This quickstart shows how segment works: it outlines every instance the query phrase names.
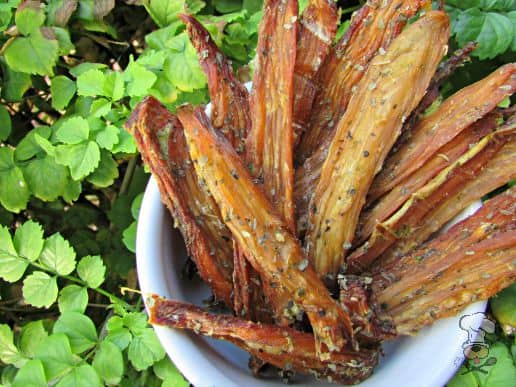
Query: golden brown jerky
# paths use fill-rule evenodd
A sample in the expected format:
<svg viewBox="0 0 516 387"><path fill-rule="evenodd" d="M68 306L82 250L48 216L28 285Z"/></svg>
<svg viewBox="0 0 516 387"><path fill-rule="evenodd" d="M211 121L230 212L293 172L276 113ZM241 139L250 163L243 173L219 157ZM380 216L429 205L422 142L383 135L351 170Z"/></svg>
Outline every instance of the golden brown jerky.
<svg viewBox="0 0 516 387"><path fill-rule="evenodd" d="M490 113L485 117L471 125L448 143L444 145L420 168L401 182L385 195L376 202L372 207L361 213L359 224L359 228L356 233L355 238L354 245L359 246L367 240L373 231L377 223L381 223L391 215L415 192L441 171L452 164L462 155L482 138L494 130L497 126L497 120L502 116L498 113Z"/></svg>
<svg viewBox="0 0 516 387"><path fill-rule="evenodd" d="M374 200L387 192L420 167L442 146L447 143L467 127L495 108L504 98L513 94L516 89L516 63L510 63L501 67L485 78L471 85L460 90L444 101L434 113L421 120L412 131L411 140L400 147L398 151L386 160L385 166L375 179L373 186L369 193L370 200Z"/></svg>
<svg viewBox="0 0 516 387"><path fill-rule="evenodd" d="M431 324L437 319L453 315L472 302L490 297L516 280L516 189L513 188L488 201L473 215L452 227L450 230L421 247L391 264L375 268L373 289L384 310L393 317L399 334L414 334L425 325Z"/></svg>
<svg viewBox="0 0 516 387"><path fill-rule="evenodd" d="M449 33L449 24L447 15L440 11L431 11L409 26L393 41L384 54L375 57L358 85L358 89L351 99L347 110L340 120L326 160L322 168L321 176L310 205L310 224L305 240L305 246L309 257L319 276L334 280L337 273L344 264L344 252L350 248L361 208L364 204L366 195L375 174L381 167L384 159L399 134L404 121L423 96L439 62L446 50Z"/></svg>
<svg viewBox="0 0 516 387"><path fill-rule="evenodd" d="M442 223L436 225L436 220L432 216L432 210L440 206L451 197L463 191L466 185L471 181L478 178L478 176L489 162L499 151L509 139L507 135L495 132L486 136L477 144L450 166L442 171L420 189L414 192L401 208L386 220L376 224L373 232L369 240L347 257L348 270L353 273L360 273L364 270L392 245L405 246L409 244L405 239L412 241L415 235L421 235L421 226L425 221L439 227L451 219L441 219ZM457 213L469 205L472 201L462 201L459 208L455 207ZM483 189L472 194L478 201L482 196ZM409 248L403 248L402 253L409 252Z"/></svg>
<svg viewBox="0 0 516 387"><path fill-rule="evenodd" d="M209 33L193 16L181 14L180 18L186 25L191 42L197 51L200 63L207 77L209 91L211 102L211 117L213 126L221 131L225 135L239 153L244 152L245 141L251 122L249 108L249 95L247 90L234 75L231 64L213 41Z"/></svg>
<svg viewBox="0 0 516 387"><path fill-rule="evenodd" d="M212 129L203 111L198 108L194 111L189 107L185 106L178 110L178 115L184 127L191 157L198 174L206 183L221 210L223 219L254 269L268 282L275 293L290 300L286 307L275 311L277 316L301 317L303 310L307 314L314 332L318 356L323 360L329 356L328 352L339 351L347 344L354 344L352 327L349 317L331 297L328 291L311 267L300 246L288 227L258 186L254 184L248 171L238 156L225 140ZM274 308L279 304L272 302Z"/></svg>
<svg viewBox="0 0 516 387"><path fill-rule="evenodd" d="M337 29L338 15L336 3L332 1L322 0L310 0L301 17L300 22L297 40L297 48L294 81L294 88L295 92L293 112L293 120L295 140L299 140L301 134L304 130L310 116L313 101L317 88L314 78L316 74L329 52Z"/></svg>
<svg viewBox="0 0 516 387"><path fill-rule="evenodd" d="M150 320L152 324L163 325L173 328L191 330L198 334L232 342L260 359L281 369L299 372L347 385L357 383L371 375L372 371L378 360L378 354L376 350L362 350L358 352L347 350L331 353L327 360L322 360L317 356L315 339L311 334L300 332L292 328L252 322L226 315L214 315L196 306L172 300L165 300L154 295L150 312Z"/></svg>
<svg viewBox="0 0 516 387"><path fill-rule="evenodd" d="M327 148L335 131L335 127L346 109L350 99L370 62L378 53L382 53L401 31L410 17L414 16L417 11L431 2L424 0L396 0L392 1L375 0L367 2L353 17L350 26L337 45L333 48L318 72L316 80L319 87L313 103L313 108L308 126L296 151L296 161L300 164L307 158L322 147Z"/></svg>
<svg viewBox="0 0 516 387"><path fill-rule="evenodd" d="M408 235L404 239L400 240L384 253L381 258L382 262L387 262L393 260L415 248L428 239L434 233L465 208L493 190L502 186L508 181L516 179L516 171L514 167L516 164L516 142L513 137L512 141L508 141L477 175L474 179L466 183L459 192L443 201L428 213L412 234Z"/></svg>
<svg viewBox="0 0 516 387"><path fill-rule="evenodd" d="M293 140L292 115L293 103L293 79L296 50L297 15L298 9L297 0L267 0L264 5L264 15L259 28L256 67L253 79L253 87L251 97L251 107L252 127L247 138L246 159L254 177L263 182L263 190L266 196L279 211L290 228L294 231L293 180L293 167L292 162Z"/></svg>
<svg viewBox="0 0 516 387"><path fill-rule="evenodd" d="M185 241L188 253L197 266L200 275L212 289L216 298L225 302L228 306L232 306L232 287L231 276L233 264L232 259L231 233L222 221L220 212L213 199L199 180L191 163L181 122L154 98L148 97L135 108L126 126L134 136L143 159L150 169L158 184L162 200L168 208L175 220L175 227L178 227Z"/></svg>

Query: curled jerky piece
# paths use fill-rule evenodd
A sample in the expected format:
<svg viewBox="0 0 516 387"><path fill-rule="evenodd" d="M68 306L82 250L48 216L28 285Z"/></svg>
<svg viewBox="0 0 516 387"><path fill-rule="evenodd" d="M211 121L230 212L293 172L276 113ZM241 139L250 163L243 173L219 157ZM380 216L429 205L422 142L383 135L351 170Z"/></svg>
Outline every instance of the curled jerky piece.
<svg viewBox="0 0 516 387"><path fill-rule="evenodd" d="M186 25L191 42L197 51L200 63L207 77L210 99L212 104L211 117L213 126L221 131L228 139L238 152L243 152L247 133L251 125L249 110L249 96L247 90L234 75L231 64L213 41L208 31L193 17L189 15L181 14L180 18Z"/></svg>
<svg viewBox="0 0 516 387"><path fill-rule="evenodd" d="M292 113L293 101L293 79L296 56L296 41L298 4L296 0L267 0L264 5L264 15L260 24L257 51L256 69L254 74L251 98L251 110L252 126L247 138L246 159L254 177L263 182L263 191L282 216L291 229L294 230L293 183L293 163L292 159L293 143Z"/></svg>
<svg viewBox="0 0 516 387"><path fill-rule="evenodd" d="M398 240L395 244L382 255L381 262L387 262L398 259L398 257L405 254L418 246L429 238L432 234L438 230L461 211L468 206L485 195L502 186L508 181L516 179L516 171L514 167L516 164L516 139L515 138L506 142L504 146L497 152L496 156L487 163L477 175L476 177L462 186L460 191L450 196L435 206L419 224L417 228L403 239Z"/></svg>
<svg viewBox="0 0 516 387"><path fill-rule="evenodd" d="M516 63L510 63L501 67L485 78L471 85L460 90L443 102L435 112L421 120L412 131L411 140L400 147L397 152L387 159L384 167L375 179L373 186L369 193L370 200L374 200L387 192L420 167L442 146L447 143L467 127L495 108L504 98L513 94L516 89Z"/></svg>
<svg viewBox="0 0 516 387"><path fill-rule="evenodd" d="M303 253L299 243L257 185L254 184L249 173L238 156L224 139L211 129L209 122L202 110L198 108L194 111L189 107L185 106L178 110L178 115L184 127L191 157L199 177L204 180L220 208L223 219L248 260L256 271L270 283L275 293L290 299L287 307L276 311L276 315L302 316L302 311L306 312L313 328L318 356L323 360L329 356L328 352L338 351L344 348L345 344L354 344L352 328L349 317L331 297L327 289L319 279Z"/></svg>
<svg viewBox="0 0 516 387"><path fill-rule="evenodd" d="M425 218L435 224L435 220L432 217L432 209L441 206L447 199L463 191L468 182L476 179L486 165L493 158L509 139L511 135L503 132L493 132L486 136L477 144L450 166L442 171L433 179L421 188L412 194L399 210L386 220L376 225L370 239L347 258L348 270L354 273L361 273L385 251L398 241L401 246L407 246L405 239L411 239L412 235L420 233L421 224ZM459 208L455 208L457 212L471 204L471 201L463 201ZM480 199L483 195L481 190L474 193L476 200ZM438 227L452 218L441 219L442 223ZM410 250L404 248L403 253ZM453 213L449 213L453 218Z"/></svg>
<svg viewBox="0 0 516 387"><path fill-rule="evenodd" d="M327 148L335 131L335 127L347 107L349 101L372 58L386 49L392 40L397 37L405 25L408 19L424 6L430 3L426 0L396 0L387 2L383 0L368 1L353 17L350 26L339 42L331 51L316 75L316 82L319 87L314 100L309 123L306 130L296 151L296 160L299 164L322 147Z"/></svg>
<svg viewBox="0 0 516 387"><path fill-rule="evenodd" d="M337 130L330 147L328 156L323 166L320 179L310 206L310 224L305 240L306 250L319 276L334 280L337 273L344 264L344 252L350 248L361 208L364 204L366 195L374 176L382 166L383 161L398 135L405 119L420 101L445 51L449 33L449 24L447 15L440 11L431 11L406 28L388 48L385 54L376 56L358 85L358 89L351 99L347 110L338 123Z"/></svg>
<svg viewBox="0 0 516 387"><path fill-rule="evenodd" d="M415 192L441 171L452 164L462 155L482 138L494 130L497 126L497 121L502 115L492 112L482 119L471 125L448 143L444 145L420 168L397 185L392 190L377 201L372 207L361 213L359 224L359 228L356 233L354 245L360 245L366 241L374 230L376 224L384 221L391 215Z"/></svg>
<svg viewBox="0 0 516 387"><path fill-rule="evenodd" d="M472 302L490 297L516 280L516 189L512 188L488 201L473 215L454 226L448 231L420 248L402 257L391 265L377 268L374 275L373 289L384 310L393 317L398 333L403 334L414 334L425 325L431 324L437 319L453 315Z"/></svg>
<svg viewBox="0 0 516 387"><path fill-rule="evenodd" d="M304 129L310 117L313 101L317 88L314 78L316 74L329 52L337 29L338 15L336 3L332 1L322 0L310 0L305 8L301 17L300 22L297 40L297 47L294 82L294 88L295 92L293 114L294 129L296 140L300 140L300 135Z"/></svg>
<svg viewBox="0 0 516 387"><path fill-rule="evenodd" d="M212 289L216 298L224 301L228 306L232 306L231 294L232 290L231 274L232 270L232 258L231 233L222 221L220 212L214 200L198 178L190 160L182 126L178 119L155 99L149 96L136 107L126 125L127 128L134 136L143 159L150 169L158 184L162 200L168 208L175 220L175 227L178 227L185 241L188 253L197 266L200 275Z"/></svg>
<svg viewBox="0 0 516 387"><path fill-rule="evenodd" d="M300 332L292 328L260 323L256 323L225 315L214 315L196 306L172 300L167 300L154 296L151 302L150 315L151 324L163 325L173 328L191 330L199 334L232 342L260 359L281 369L309 374L343 384L355 384L371 375L372 371L378 360L378 354L376 350L363 350L359 352L344 350L329 354L328 359L322 360L317 356L315 340L311 334Z"/></svg>

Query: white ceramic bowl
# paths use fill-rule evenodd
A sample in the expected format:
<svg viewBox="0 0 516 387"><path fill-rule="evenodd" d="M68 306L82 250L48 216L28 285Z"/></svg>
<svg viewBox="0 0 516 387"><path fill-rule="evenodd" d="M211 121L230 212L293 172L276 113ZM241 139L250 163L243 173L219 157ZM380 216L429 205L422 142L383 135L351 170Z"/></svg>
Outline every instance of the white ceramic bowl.
<svg viewBox="0 0 516 387"><path fill-rule="evenodd" d="M376 368L374 374L360 385L364 387L397 386L441 387L451 378L463 361L462 344L468 340L468 332L459 328L459 320L462 315L485 311L486 302L479 302L470 306L456 317L442 320L420 332L417 336L401 338L384 345L385 355ZM189 302L199 305L210 295L208 287L199 281L181 279L181 271L186 258L185 247L180 235L172 227L172 222L167 210L161 202L158 186L152 177L147 186L141 207L138 224L136 248L138 278L142 292L146 294L153 293L165 297ZM253 377L247 367L248 354L230 343L202 337L187 332L156 326L155 330L168 355L182 373L195 387L272 386L285 386L279 378L259 379ZM297 376L296 386L330 386L330 384L307 377ZM463 217L477 210L480 203L465 210ZM480 327L482 315L478 314L475 324Z"/></svg>

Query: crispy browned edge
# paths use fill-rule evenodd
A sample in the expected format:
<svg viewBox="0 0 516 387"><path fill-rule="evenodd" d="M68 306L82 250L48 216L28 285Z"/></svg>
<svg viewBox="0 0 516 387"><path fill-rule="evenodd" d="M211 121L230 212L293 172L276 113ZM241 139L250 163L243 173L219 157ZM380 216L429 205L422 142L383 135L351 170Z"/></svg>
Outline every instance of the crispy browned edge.
<svg viewBox="0 0 516 387"><path fill-rule="evenodd" d="M512 95L516 89L516 63L510 63L501 67L485 78L460 90L444 101L434 113L422 119L413 130L410 141L402 145L397 152L387 159L384 167L375 179L373 186L369 193L370 200L374 200L387 192L420 167L443 145L459 134L462 130L484 116L491 111L505 98Z"/></svg>
<svg viewBox="0 0 516 387"><path fill-rule="evenodd" d="M300 22L297 40L297 48L294 81L294 87L295 93L293 111L293 119L295 143L299 141L309 119L317 87L315 76L330 51L337 29L338 15L336 2L325 0L310 0L301 17Z"/></svg>
<svg viewBox="0 0 516 387"><path fill-rule="evenodd" d="M209 93L212 106L211 113L211 119L214 127L220 130L232 144L239 154L244 151L246 137L251 125L249 106L249 94L246 88L235 76L230 62L217 46L206 29L192 15L180 14L179 18L186 24L190 39L197 52L201 66L207 77Z"/></svg>
<svg viewBox="0 0 516 387"><path fill-rule="evenodd" d="M393 189L360 214L359 226L356 232L354 244L355 248L367 240L373 231L376 224L385 220L391 215L415 192L441 171L452 164L469 149L477 143L483 137L487 135L497 127L497 122L501 117L501 113L497 112L492 112L468 127L456 137L436 151L432 158L427 161L424 165L397 185Z"/></svg>
<svg viewBox="0 0 516 387"><path fill-rule="evenodd" d="M344 112L358 82L362 77L372 58L387 47L390 43L401 31L410 17L423 7L428 6L429 0L396 0L387 2L382 0L373 0L368 2L356 12L347 31L340 40L331 50L316 76L316 83L318 87L307 127L296 150L296 162L300 164L323 146L327 148L335 131L335 126Z"/></svg>
<svg viewBox="0 0 516 387"><path fill-rule="evenodd" d="M185 241L188 253L197 266L200 275L212 289L216 298L225 302L228 306L232 307L232 284L231 280L232 262L231 234L224 224L217 206L200 182L190 161L182 126L177 118L173 115L153 97L148 97L137 105L126 124L126 129L133 134L143 159L149 167L159 186L161 198L171 213Z"/></svg>
<svg viewBox="0 0 516 387"><path fill-rule="evenodd" d="M385 311L391 315L400 334L414 334L425 325L431 324L438 319L456 314L470 303L490 297L516 280L516 189L514 187L484 203L483 207L473 215L454 226L445 233L394 262L375 269L373 290Z"/></svg>
<svg viewBox="0 0 516 387"><path fill-rule="evenodd" d="M231 342L244 349L254 356L281 369L309 374L335 382L345 384L354 384L370 376L378 359L378 353L374 350L363 349L359 352L344 349L338 352L330 353L327 359L321 361L316 351L316 344L312 334L300 332L292 328L253 322L226 315L218 315L212 314L196 306L172 300L165 300L155 295L148 303L152 304L150 311L150 323L178 329L187 329L199 334Z"/></svg>
<svg viewBox="0 0 516 387"><path fill-rule="evenodd" d="M344 257L352 242L360 211L365 202L366 195L374 176L382 166L383 161L399 134L404 121L421 100L436 69L447 48L449 33L449 18L443 11L430 11L406 28L392 43L383 54L375 57L358 85L358 89L351 99L347 110L337 125L337 130L333 139L310 205L310 220L305 240L305 249L319 276L330 281L335 281L337 272L345 265Z"/></svg>
<svg viewBox="0 0 516 387"><path fill-rule="evenodd" d="M183 106L178 111L178 116L184 127L191 157L197 172L206 183L221 210L223 219L254 269L271 284L271 289L282 297L288 297L290 301L285 308L275 311L276 315L301 316L303 311L307 314L314 332L318 356L324 360L330 352L342 350L346 344L356 347L350 318L331 296L327 289L319 279L303 253L299 243L258 186L253 181L242 161L226 141L213 130L202 109Z"/></svg>

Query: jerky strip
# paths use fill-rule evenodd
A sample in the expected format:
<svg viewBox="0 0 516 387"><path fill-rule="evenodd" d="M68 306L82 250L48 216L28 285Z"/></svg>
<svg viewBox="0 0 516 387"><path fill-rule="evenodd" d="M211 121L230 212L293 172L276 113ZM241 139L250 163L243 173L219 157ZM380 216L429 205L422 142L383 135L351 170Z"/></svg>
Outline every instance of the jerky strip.
<svg viewBox="0 0 516 387"><path fill-rule="evenodd" d="M316 339L318 356L324 360L328 355L328 351L340 351L346 343L353 344L353 333L349 317L337 304L309 264L297 240L262 192L253 182L249 173L237 155L225 140L213 131L203 111L198 108L194 111L188 107L184 107L179 110L178 115L185 129L185 133L194 165L198 174L205 181L221 210L223 219L254 269L270 283L275 293L290 300L286 308L275 310L277 316L285 315L302 317L302 311L307 313Z"/></svg>
<svg viewBox="0 0 516 387"><path fill-rule="evenodd" d="M197 266L200 275L212 289L216 298L225 302L228 306L232 306L231 294L232 290L231 276L232 262L231 233L222 221L219 209L211 196L198 178L191 163L182 126L178 119L173 115L154 98L148 97L135 108L126 125L127 130L133 134L144 161L149 167L158 183L162 200L170 211L185 241L188 253Z"/></svg>

